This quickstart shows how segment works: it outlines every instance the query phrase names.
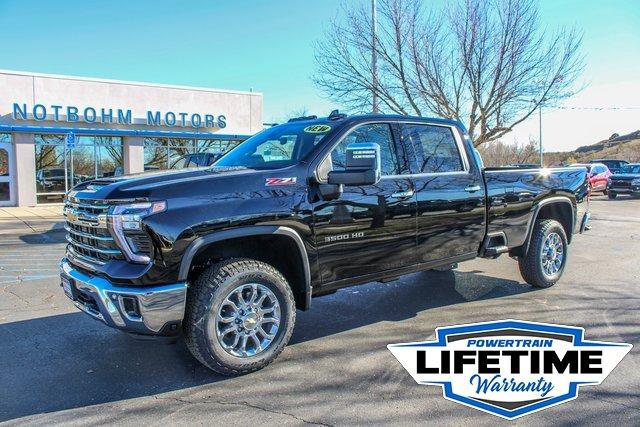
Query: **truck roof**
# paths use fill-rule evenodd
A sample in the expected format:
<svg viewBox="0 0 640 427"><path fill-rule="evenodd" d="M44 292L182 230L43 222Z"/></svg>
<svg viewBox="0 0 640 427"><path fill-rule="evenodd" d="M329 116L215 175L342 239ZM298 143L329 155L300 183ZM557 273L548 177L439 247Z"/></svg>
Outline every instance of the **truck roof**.
<svg viewBox="0 0 640 427"><path fill-rule="evenodd" d="M335 122L348 123L368 121L375 119L386 121L413 121L429 123L435 123L460 127L465 129L461 122L457 120L431 117L426 117L403 115L380 114L374 113L370 113L368 114L351 115L339 114L333 114L326 117L309 116L290 119L289 122L298 122L321 123Z"/></svg>

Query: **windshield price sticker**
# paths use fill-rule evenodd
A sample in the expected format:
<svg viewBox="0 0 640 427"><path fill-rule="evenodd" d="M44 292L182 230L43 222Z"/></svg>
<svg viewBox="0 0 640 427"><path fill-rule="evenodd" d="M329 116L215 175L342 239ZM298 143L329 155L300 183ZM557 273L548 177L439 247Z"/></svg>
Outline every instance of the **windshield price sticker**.
<svg viewBox="0 0 640 427"><path fill-rule="evenodd" d="M418 384L442 386L444 398L508 419L513 419L575 399L580 386L600 384L631 349L632 344L589 341L583 340L584 328L511 320L499 321L438 328L435 341L412 343L390 344L388 348Z"/></svg>

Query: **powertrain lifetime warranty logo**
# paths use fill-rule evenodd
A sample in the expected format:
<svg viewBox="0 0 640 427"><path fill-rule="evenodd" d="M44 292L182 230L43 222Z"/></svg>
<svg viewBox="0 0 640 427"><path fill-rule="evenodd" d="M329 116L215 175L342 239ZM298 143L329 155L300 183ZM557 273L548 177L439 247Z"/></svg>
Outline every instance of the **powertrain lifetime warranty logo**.
<svg viewBox="0 0 640 427"><path fill-rule="evenodd" d="M426 342L391 344L387 347L419 384L442 386L444 398L508 419L513 419L575 399L580 386L600 384L631 349L632 344L589 341L583 339L584 328L514 320L504 320L492 322L437 328L437 340Z"/></svg>

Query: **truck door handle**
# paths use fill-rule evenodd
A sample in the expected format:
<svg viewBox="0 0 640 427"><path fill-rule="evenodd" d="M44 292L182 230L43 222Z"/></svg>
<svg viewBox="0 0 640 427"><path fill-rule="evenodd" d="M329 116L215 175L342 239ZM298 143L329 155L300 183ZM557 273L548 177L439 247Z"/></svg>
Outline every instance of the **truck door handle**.
<svg viewBox="0 0 640 427"><path fill-rule="evenodd" d="M414 195L414 191L411 189L406 191L400 192L396 192L392 194L391 195L392 198L401 199L403 199L411 197Z"/></svg>
<svg viewBox="0 0 640 427"><path fill-rule="evenodd" d="M467 186L464 190L471 193L476 192L481 190L481 187L478 185L469 185L471 186Z"/></svg>

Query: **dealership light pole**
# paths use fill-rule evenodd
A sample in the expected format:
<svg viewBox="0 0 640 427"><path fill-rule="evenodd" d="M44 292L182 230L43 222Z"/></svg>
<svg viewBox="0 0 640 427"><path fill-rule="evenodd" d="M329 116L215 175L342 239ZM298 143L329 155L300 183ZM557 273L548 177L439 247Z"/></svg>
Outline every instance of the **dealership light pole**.
<svg viewBox="0 0 640 427"><path fill-rule="evenodd" d="M376 114L378 111L377 86L377 69L376 46L376 29L377 23L376 4L376 0L371 0L372 26L372 57L371 61L372 69L372 111Z"/></svg>

